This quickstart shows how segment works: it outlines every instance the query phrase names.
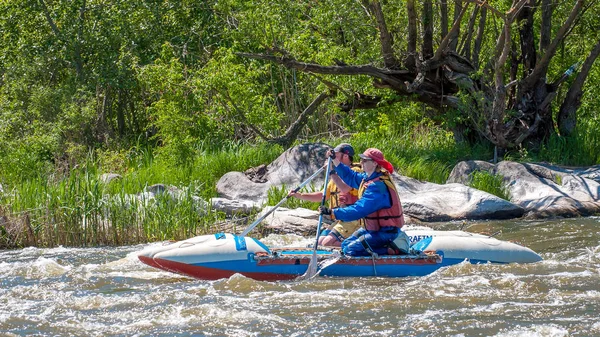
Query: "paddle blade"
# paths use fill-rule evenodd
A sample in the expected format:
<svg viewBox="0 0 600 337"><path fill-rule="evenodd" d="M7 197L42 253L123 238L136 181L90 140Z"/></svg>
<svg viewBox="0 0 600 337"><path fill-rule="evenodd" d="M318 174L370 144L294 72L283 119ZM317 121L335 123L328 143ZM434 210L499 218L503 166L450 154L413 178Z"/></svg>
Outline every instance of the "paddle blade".
<svg viewBox="0 0 600 337"><path fill-rule="evenodd" d="M310 262L306 271L303 275L298 278L298 279L303 280L307 280L311 279L317 275L318 269L318 262L316 248L313 252Z"/></svg>

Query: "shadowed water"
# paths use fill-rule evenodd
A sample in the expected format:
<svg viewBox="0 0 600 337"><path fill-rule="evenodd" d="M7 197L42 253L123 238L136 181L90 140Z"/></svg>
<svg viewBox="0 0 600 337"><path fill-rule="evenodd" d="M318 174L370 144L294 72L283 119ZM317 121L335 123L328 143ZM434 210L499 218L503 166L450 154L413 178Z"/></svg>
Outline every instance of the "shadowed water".
<svg viewBox="0 0 600 337"><path fill-rule="evenodd" d="M445 268L425 277L397 278L321 278L298 282L259 282L239 276L217 281L200 281L153 269L138 261L135 253L147 245L112 248L66 248L44 249L31 248L0 252L0 336L329 336L600 336L600 217L534 222L469 222L464 229L474 232L494 233L500 230L499 239L519 242L542 254L543 262L524 265L473 265L466 263ZM272 236L262 241L270 245L303 245L313 240L292 236ZM449 223L437 229L457 229L462 225Z"/></svg>

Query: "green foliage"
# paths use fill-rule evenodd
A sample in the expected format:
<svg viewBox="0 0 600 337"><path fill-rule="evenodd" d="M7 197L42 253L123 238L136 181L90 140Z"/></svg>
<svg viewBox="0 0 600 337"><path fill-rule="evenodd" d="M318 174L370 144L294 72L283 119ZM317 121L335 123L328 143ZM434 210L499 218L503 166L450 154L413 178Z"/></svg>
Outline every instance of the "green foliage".
<svg viewBox="0 0 600 337"><path fill-rule="evenodd" d="M494 195L500 198L510 201L510 195L507 190L503 183L503 175L498 175L492 174L486 171L476 171L471 174L471 180L468 185L477 189Z"/></svg>
<svg viewBox="0 0 600 337"><path fill-rule="evenodd" d="M182 239L209 232L218 221L222 220L223 215L213 211L197 197L207 200L216 195L214 188L217 179L227 172L236 170L241 171L267 161L271 161L282 152L280 148L271 146L251 146L231 143L226 149L200 149L190 166L171 165L155 158L144 149L137 152L104 152L99 157L88 156L85 165L70 172L67 178L52 180L44 176L5 186L6 193L0 195L0 215L6 216L10 221L8 233L0 233L0 247L18 247L26 245L55 246L59 245L78 246L105 244L118 245L169 239ZM147 194L142 193L155 184L177 187L175 194L164 193L152 198ZM110 171L119 167L124 177L106 184L98 179L103 170ZM25 215L34 236L24 234L27 229L21 227Z"/></svg>
<svg viewBox="0 0 600 337"><path fill-rule="evenodd" d="M359 1L252 1L226 0L215 2L183 0L165 1L13 1L0 1L0 182L10 193L3 195L1 205L10 217L21 220L26 213L35 231L45 231L48 244L87 244L95 234L97 242L124 243L134 237L145 239L173 238L203 231L220 215L210 213L200 216L192 211L192 194L206 198L214 197L216 180L228 171L239 171L271 161L285 149L262 142L264 138L280 137L317 95L330 91L324 80L339 88L310 118L296 142L322 140L332 144L342 141L334 136L341 134L360 151L370 147L379 147L402 175L443 184L453 166L462 159L492 159L492 149L484 139L475 145L457 144L450 129L466 123L487 104L484 97L460 95L462 108L437 118L425 105L404 100L388 90L374 88L369 76L312 75L240 56L236 53L270 51L329 66L338 63L383 65L376 22ZM600 122L598 118L600 69L596 61L585 86L575 134L570 137L552 135L538 151L525 150L510 152L503 159L573 165L592 165L600 162ZM548 82L558 78L570 64L581 61L598 39L597 26L600 6L590 6L549 67ZM158 182L179 187L190 195L177 204L157 199L155 208L142 219L136 207L125 207L126 197ZM388 29L397 37L406 35L406 2L383 2ZM338 106L352 98L354 92L384 98L379 108L346 112ZM480 67L493 56L496 39L484 39ZM114 172L123 175L123 179L105 186L97 180L100 173ZM572 5L557 4L553 23L563 23ZM395 39L394 46L398 58L406 56L406 38ZM284 189L269 191L270 203L280 201L288 191ZM317 204L290 199L287 206L316 208ZM100 219L108 208L111 217L108 229ZM511 1L494 2L502 12L509 9ZM471 78L484 81L487 73L479 69ZM557 101L566 95L568 81L558 90ZM433 17L435 34L440 30L439 18ZM185 220L178 226L177 215ZM467 30L467 19L460 30ZM533 20L540 21L539 10ZM553 102L555 115L559 106Z"/></svg>
<svg viewBox="0 0 600 337"><path fill-rule="evenodd" d="M283 184L280 188L272 187L267 191L267 198L266 205L273 206L275 205L285 198L286 198L290 190L295 187L288 187ZM308 209L317 210L320 203L301 200L296 198L291 197L286 199L285 203L282 204L282 206L292 209L299 208L304 208ZM310 191L310 192L314 192L314 185Z"/></svg>
<svg viewBox="0 0 600 337"><path fill-rule="evenodd" d="M368 131L355 133L349 140L358 152L370 147L376 147L383 151L386 157L401 174L418 179L443 184L454 166L459 161L474 158L492 158L492 150L489 146L483 145L470 147L465 144L455 144L452 133L426 119L418 119L414 111L417 107L413 106L411 109L394 111L397 123L390 123L388 114L383 114L379 116L381 123L376 127L371 127Z"/></svg>

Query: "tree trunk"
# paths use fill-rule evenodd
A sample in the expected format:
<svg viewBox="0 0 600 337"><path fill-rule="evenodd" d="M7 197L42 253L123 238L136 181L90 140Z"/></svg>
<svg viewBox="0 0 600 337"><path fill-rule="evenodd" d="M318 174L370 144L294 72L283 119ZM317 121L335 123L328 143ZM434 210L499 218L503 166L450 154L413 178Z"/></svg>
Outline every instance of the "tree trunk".
<svg viewBox="0 0 600 337"><path fill-rule="evenodd" d="M407 5L408 23L408 46L407 55L404 61L404 64L407 69L412 70L416 69L417 47L417 17L415 5L415 0L407 0L406 7Z"/></svg>
<svg viewBox="0 0 600 337"><path fill-rule="evenodd" d="M574 132L577 122L576 110L581 106L582 89L585 81L595 61L600 56L600 39L584 62L580 71L571 86L560 108L558 115L558 126L560 134L564 136L570 136Z"/></svg>
<svg viewBox="0 0 600 337"><path fill-rule="evenodd" d="M551 0L542 0L541 5L542 14L541 17L540 34L540 38L539 51L540 55L544 54L546 50L550 44L551 40L552 26L552 17L554 5L555 1Z"/></svg>
<svg viewBox="0 0 600 337"><path fill-rule="evenodd" d="M458 38L460 34L460 30L457 30L452 33L450 45L450 49L456 51L458 44ZM461 2L456 0L454 8L454 18L453 22L455 22L459 20L459 15L461 12L463 7Z"/></svg>
<svg viewBox="0 0 600 337"><path fill-rule="evenodd" d="M444 39L448 33L448 9L447 0L440 0L440 27L441 25L440 32L440 39Z"/></svg>
<svg viewBox="0 0 600 337"><path fill-rule="evenodd" d="M529 75L536 65L536 51L534 37L533 33L534 29L534 16L535 0L529 0L528 6L527 4L520 13L518 20L519 26L519 31L521 42L521 57L524 69L523 70L525 75Z"/></svg>
<svg viewBox="0 0 600 337"><path fill-rule="evenodd" d="M434 51L433 46L433 8L431 0L423 0L422 17L423 33L422 44L422 55L423 59L427 59L433 56Z"/></svg>

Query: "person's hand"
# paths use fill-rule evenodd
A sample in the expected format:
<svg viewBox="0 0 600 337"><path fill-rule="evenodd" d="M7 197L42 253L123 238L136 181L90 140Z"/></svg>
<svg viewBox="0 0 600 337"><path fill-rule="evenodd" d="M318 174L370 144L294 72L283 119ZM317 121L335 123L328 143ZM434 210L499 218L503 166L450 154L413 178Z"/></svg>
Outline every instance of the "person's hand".
<svg viewBox="0 0 600 337"><path fill-rule="evenodd" d="M318 210L320 215L331 215L332 212L330 208L323 206L319 206Z"/></svg>
<svg viewBox="0 0 600 337"><path fill-rule="evenodd" d="M294 189L292 191L291 189L288 193L288 197L297 197L299 193Z"/></svg>
<svg viewBox="0 0 600 337"><path fill-rule="evenodd" d="M333 159L332 160L336 159L336 155L334 150L333 149L329 149L326 153L326 157L329 158Z"/></svg>

